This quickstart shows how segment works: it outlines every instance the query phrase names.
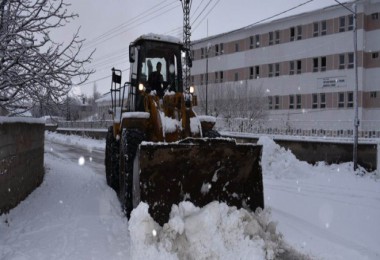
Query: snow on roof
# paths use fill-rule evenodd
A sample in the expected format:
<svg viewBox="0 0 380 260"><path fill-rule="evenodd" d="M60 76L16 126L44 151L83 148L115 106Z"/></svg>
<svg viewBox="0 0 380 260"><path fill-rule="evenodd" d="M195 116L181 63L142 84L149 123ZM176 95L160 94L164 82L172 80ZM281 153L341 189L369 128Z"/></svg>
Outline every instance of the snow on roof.
<svg viewBox="0 0 380 260"><path fill-rule="evenodd" d="M157 41L168 42L178 44L182 44L182 42L179 38L168 35L163 35L151 33L147 34L142 35L135 40L135 42L139 41L140 40L152 40Z"/></svg>
<svg viewBox="0 0 380 260"><path fill-rule="evenodd" d="M0 124L9 123L21 123L38 124L45 124L45 120L42 118L23 117L22 117L0 117Z"/></svg>

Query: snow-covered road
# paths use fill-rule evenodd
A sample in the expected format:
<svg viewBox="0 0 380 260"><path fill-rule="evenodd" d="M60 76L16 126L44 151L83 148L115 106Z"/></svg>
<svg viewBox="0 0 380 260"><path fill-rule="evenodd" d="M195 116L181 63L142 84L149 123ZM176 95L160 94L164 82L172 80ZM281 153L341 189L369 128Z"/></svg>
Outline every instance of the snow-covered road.
<svg viewBox="0 0 380 260"><path fill-rule="evenodd" d="M100 141L49 134L45 145L45 165L47 170L43 184L18 206L8 214L0 216L0 259L171 259L191 257L195 259L257 259L271 259L271 252L283 246L281 237L274 233L271 221L278 222L277 228L283 235L283 240L312 259L380 259L380 226L377 222L380 218L380 183L378 179L369 176L361 177L354 174L349 164L327 166L322 164L314 166L298 161L290 152L280 148L267 138L259 139L264 146L263 161L265 203L271 214L266 211L263 215L253 219L244 212L226 208L221 204L213 204L203 210L195 209L190 205L181 205L170 223L170 228L161 230L152 223L143 206L137 209L129 225L122 213L115 192L105 184L103 160L104 156L104 141ZM299 256L286 259L309 259ZM157 231L159 235L152 236L151 230ZM246 234L259 234L260 239ZM187 212L188 216L183 216L183 212ZM242 226L251 227L243 230ZM201 244L206 240L208 245Z"/></svg>
<svg viewBox="0 0 380 260"><path fill-rule="evenodd" d="M373 177L354 175L351 163L327 166L322 163L316 166L312 166L298 160L290 152L275 146L268 141L264 151L264 182L266 206L272 208L272 219L278 221L278 228L284 234L286 241L298 249L326 259L380 259L380 227L378 223L380 215L380 182Z"/></svg>

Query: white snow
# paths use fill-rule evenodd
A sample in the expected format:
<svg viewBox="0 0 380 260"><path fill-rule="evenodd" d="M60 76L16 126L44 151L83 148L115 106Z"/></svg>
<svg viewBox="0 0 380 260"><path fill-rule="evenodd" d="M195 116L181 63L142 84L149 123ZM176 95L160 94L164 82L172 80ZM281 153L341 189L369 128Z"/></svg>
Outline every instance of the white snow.
<svg viewBox="0 0 380 260"><path fill-rule="evenodd" d="M146 112L124 112L122 115L122 119L127 118L131 118L148 119L150 117L150 113Z"/></svg>
<svg viewBox="0 0 380 260"><path fill-rule="evenodd" d="M135 40L136 42L140 40L140 39L151 40L160 41L169 42L177 44L182 44L182 42L179 38L167 35L156 34L152 33L148 33L148 34L141 35L140 37Z"/></svg>
<svg viewBox="0 0 380 260"><path fill-rule="evenodd" d="M196 116L198 117L199 121L204 122L216 123L216 117L212 116L200 115Z"/></svg>
<svg viewBox="0 0 380 260"><path fill-rule="evenodd" d="M133 212L129 223L123 215L115 192L106 185L104 169L95 169L91 163L83 163L84 155L65 154L52 148L50 142L61 143L77 149L104 149L104 140L95 140L72 136L65 136L46 132L45 157L46 172L43 184L8 214L0 215L0 259L275 259L275 255L287 250L295 254L285 259L302 259L290 249L289 245L311 259L380 259L380 227L378 223L380 218L380 183L377 175L368 173L364 176L355 175L350 163L329 166L321 163L315 166L297 160L291 152L279 147L268 137L260 138L259 142L264 145L262 164L264 181L265 209L254 213L228 206L222 203L214 202L202 208L195 207L191 202L183 202L173 206L169 222L162 227L156 224L148 213L148 204L141 203Z"/></svg>
<svg viewBox="0 0 380 260"><path fill-rule="evenodd" d="M0 124L7 123L20 123L37 124L45 124L45 119L43 118L24 117L6 117L0 116Z"/></svg>

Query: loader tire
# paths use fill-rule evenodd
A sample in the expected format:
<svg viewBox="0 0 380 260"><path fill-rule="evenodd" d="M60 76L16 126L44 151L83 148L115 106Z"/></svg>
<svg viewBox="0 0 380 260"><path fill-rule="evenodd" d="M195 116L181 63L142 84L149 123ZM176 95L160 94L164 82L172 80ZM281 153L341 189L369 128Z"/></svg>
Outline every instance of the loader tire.
<svg viewBox="0 0 380 260"><path fill-rule="evenodd" d="M113 126L109 126L106 138L106 149L105 160L106 176L107 184L117 192L118 194L119 190L119 145L120 147L119 141L116 140L113 134Z"/></svg>
<svg viewBox="0 0 380 260"><path fill-rule="evenodd" d="M209 131L205 131L203 134L203 137L210 138L214 138L221 137L220 133L218 131L214 130L207 130Z"/></svg>
<svg viewBox="0 0 380 260"><path fill-rule="evenodd" d="M141 131L137 129L127 129L122 132L120 150L121 148L120 169L120 189L119 198L120 198L123 210L128 219L130 218L130 215L133 209L133 165L137 150L140 144L145 138L145 134Z"/></svg>

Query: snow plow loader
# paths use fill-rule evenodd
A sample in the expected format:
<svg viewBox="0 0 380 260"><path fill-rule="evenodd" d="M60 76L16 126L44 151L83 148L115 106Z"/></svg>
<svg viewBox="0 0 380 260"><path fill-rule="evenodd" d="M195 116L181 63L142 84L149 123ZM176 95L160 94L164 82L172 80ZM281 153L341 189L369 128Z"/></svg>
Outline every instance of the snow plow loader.
<svg viewBox="0 0 380 260"><path fill-rule="evenodd" d="M121 81L122 71L112 69L111 99L112 105L109 111L113 118L113 125L109 127L106 142L106 152L105 159L107 183L116 191L125 213L129 219L132 210L141 202L147 202L150 214L160 226L167 222L172 205L187 200L200 207L216 200L239 208L243 207L254 210L258 207L264 207L261 161L262 146L252 144L238 144L232 139L221 138L219 133L214 130L215 117L197 116L192 107L198 104L192 87L184 89L182 75L182 53L189 54L189 50L184 50L182 42L174 37L149 34L140 37L129 45L130 72L130 81L122 85Z"/></svg>

